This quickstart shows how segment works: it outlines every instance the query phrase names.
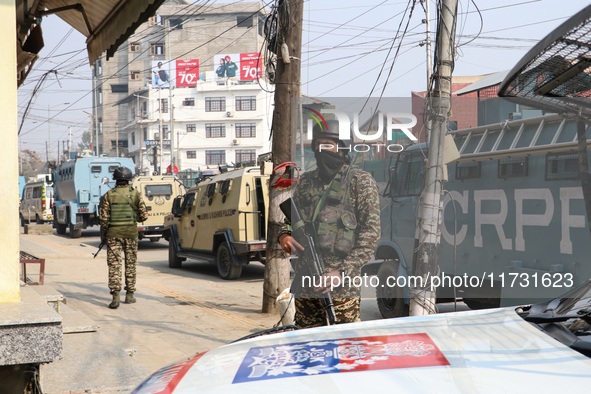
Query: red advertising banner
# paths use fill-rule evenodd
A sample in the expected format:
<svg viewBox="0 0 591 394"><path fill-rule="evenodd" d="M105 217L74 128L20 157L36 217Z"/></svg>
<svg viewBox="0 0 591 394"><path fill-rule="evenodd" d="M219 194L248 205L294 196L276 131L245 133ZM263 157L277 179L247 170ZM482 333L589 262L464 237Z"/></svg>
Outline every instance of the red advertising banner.
<svg viewBox="0 0 591 394"><path fill-rule="evenodd" d="M240 56L240 80L244 81L247 80L256 80L262 76L262 61L260 53L241 53Z"/></svg>
<svg viewBox="0 0 591 394"><path fill-rule="evenodd" d="M185 59L183 60L176 60L176 71L177 75L176 80L176 87L195 87L199 78L199 59Z"/></svg>

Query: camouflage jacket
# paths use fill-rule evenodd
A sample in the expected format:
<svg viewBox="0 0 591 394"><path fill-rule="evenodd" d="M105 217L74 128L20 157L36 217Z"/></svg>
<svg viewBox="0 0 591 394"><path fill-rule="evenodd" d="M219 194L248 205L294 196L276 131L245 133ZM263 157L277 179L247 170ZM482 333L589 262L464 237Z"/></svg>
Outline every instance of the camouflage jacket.
<svg viewBox="0 0 591 394"><path fill-rule="evenodd" d="M101 229L101 233L105 236L111 238L138 238L137 226L129 227L131 226L123 226L109 227L111 207L107 197L107 192L100 198L99 213L99 221ZM138 204L137 221L140 222L147 220L148 214L146 206L140 194L138 192L137 196L139 200ZM116 188L129 188L129 185L117 185ZM119 227L125 227L124 229Z"/></svg>
<svg viewBox="0 0 591 394"><path fill-rule="evenodd" d="M380 220L379 199L377 183L370 174L360 169L352 167L348 177L350 202L355 214L358 225L355 243L351 251L347 256L343 257L333 253L320 253L323 260L325 273L337 270L350 277L352 282L354 276L360 275L361 267L367 263L372 257L380 237ZM321 180L317 170L313 170L302 175L294 192L294 201L300 210L304 220L310 221L324 191L329 185ZM334 288L333 297L360 297L360 288L353 286L349 287L347 282L345 287ZM296 274L304 268L304 262L297 262L294 267ZM291 230L287 221L280 233L287 233ZM344 176L349 167L345 164L339 173ZM306 291L303 296L313 296Z"/></svg>

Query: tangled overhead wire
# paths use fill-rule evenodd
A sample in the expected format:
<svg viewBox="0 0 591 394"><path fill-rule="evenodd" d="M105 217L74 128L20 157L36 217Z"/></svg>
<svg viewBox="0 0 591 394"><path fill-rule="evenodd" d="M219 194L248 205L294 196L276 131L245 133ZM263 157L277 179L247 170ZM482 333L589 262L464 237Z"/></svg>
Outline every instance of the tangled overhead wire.
<svg viewBox="0 0 591 394"><path fill-rule="evenodd" d="M290 28L289 22L290 18L290 12L288 0L276 0L272 6L269 14L264 24L264 41L266 45L263 55L263 59L266 72L266 77L271 84L275 84L275 72L277 64L277 55L280 47L288 33Z"/></svg>

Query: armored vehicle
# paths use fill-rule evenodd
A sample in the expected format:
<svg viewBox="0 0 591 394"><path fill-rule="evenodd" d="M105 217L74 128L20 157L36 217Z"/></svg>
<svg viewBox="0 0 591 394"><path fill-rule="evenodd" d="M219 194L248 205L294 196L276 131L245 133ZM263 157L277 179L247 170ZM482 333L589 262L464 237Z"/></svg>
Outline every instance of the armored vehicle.
<svg viewBox="0 0 591 394"><path fill-rule="evenodd" d="M532 302L555 296L591 277L591 267L587 262L591 248L578 167L576 121L553 113L529 118L503 122L453 132L460 155L459 159L448 165L449 179L444 185L443 215L438 260L440 271L450 277L475 276L480 277L479 286L462 281L461 286L442 286L437 289L437 300L462 297L470 308L490 307ZM423 186L428 145L424 143L407 148L390 168L390 183L384 195L390 200L381 215L382 236L375 254L376 261L365 266L364 272L379 275L382 284L390 276L408 278L412 273L413 251L415 247L416 210ZM376 287L379 308L384 318L404 315L408 301L408 287Z"/></svg>
<svg viewBox="0 0 591 394"><path fill-rule="evenodd" d="M164 224L165 217L170 214L174 199L184 193L184 185L173 176L167 175L163 176L140 176L133 179L132 185L142 196L147 208L148 214L148 219L142 223L138 223L138 239L148 239L152 242L157 242L163 237L169 240L168 231L165 231Z"/></svg>
<svg viewBox="0 0 591 394"><path fill-rule="evenodd" d="M117 167L124 166L134 172L134 164L131 158L123 158L83 155L58 165L53 174L55 199L53 210L54 220L54 226L58 234L65 234L69 227L71 238L79 238L83 229L98 224L98 209L101 196L116 185L112 178L113 172Z"/></svg>
<svg viewBox="0 0 591 394"><path fill-rule="evenodd" d="M220 276L225 279L236 279L240 277L243 266L253 260L265 262L267 214L268 210L268 175L262 175L259 167L246 167L206 178L196 185L190 188L184 196L175 198L171 215L166 218L165 225L170 230L169 249L169 267L179 269L186 258L216 262Z"/></svg>

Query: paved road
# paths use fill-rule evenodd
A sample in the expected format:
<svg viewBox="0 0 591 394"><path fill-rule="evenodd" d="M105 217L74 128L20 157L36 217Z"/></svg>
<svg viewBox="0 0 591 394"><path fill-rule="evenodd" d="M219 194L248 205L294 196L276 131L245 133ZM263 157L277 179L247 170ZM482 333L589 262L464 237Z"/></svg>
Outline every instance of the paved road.
<svg viewBox="0 0 591 394"><path fill-rule="evenodd" d="M95 260L92 256L100 242L98 229L83 230L81 238L72 239L67 235L20 235L21 249L46 260L45 283L65 296L68 310L75 311L100 328L94 333L64 334L64 360L47 367L45 373L46 393L82 390L129 389L151 373L177 360L230 342L244 336L273 326L280 317L261 313L264 266L257 262L243 268L241 279L227 282L219 278L215 264L187 260L181 269L169 269L168 264L168 243L163 240L159 242L139 241L137 303L131 305L123 304L116 311L106 308L111 299L107 285L106 250L102 251ZM362 289L362 321L381 318L375 302L374 289ZM103 368L93 374L96 382L78 376L98 367ZM112 372L123 361L129 364L127 372ZM97 367L96 358L108 360L110 356L115 361L105 361L105 365ZM121 352L105 351L109 346ZM110 376L108 385L104 376Z"/></svg>

